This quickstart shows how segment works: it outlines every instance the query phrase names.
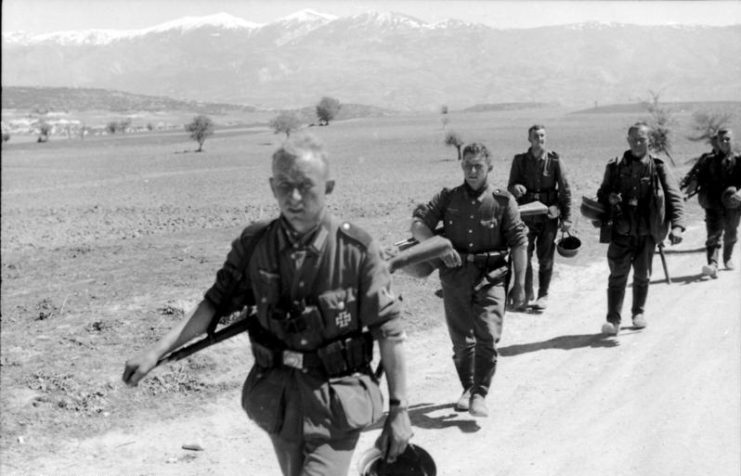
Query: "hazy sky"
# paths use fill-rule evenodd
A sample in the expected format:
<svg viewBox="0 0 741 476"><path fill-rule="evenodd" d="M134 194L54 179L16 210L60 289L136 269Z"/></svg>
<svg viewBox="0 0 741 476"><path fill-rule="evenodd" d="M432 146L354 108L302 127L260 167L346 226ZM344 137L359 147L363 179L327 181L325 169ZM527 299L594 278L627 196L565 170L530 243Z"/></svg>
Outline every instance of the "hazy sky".
<svg viewBox="0 0 741 476"><path fill-rule="evenodd" d="M35 34L67 30L96 29L140 29L186 16L203 16L223 11L252 22L266 23L299 10L309 8L319 12L343 16L356 14L371 10L405 13L430 23L450 18L482 23L499 28L519 28L588 21L609 21L640 24L692 24L715 25L741 24L741 2L737 1L537 1L399 0L395 1L347 0L291 0L281 1L259 0L2 0L2 28L4 32L20 30Z"/></svg>

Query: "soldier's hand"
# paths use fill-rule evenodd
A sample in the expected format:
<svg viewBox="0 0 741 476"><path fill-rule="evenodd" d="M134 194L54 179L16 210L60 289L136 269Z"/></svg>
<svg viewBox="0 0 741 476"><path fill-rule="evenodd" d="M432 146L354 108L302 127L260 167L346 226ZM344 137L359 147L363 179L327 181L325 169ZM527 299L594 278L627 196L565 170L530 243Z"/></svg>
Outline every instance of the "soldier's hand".
<svg viewBox="0 0 741 476"><path fill-rule="evenodd" d="M443 256L442 259L445 265L450 268L462 266L462 260L459 253L455 249L451 249L448 253Z"/></svg>
<svg viewBox="0 0 741 476"><path fill-rule="evenodd" d="M616 205L622 202L622 199L621 194L613 192L609 195L608 201L609 200L610 205Z"/></svg>
<svg viewBox="0 0 741 476"><path fill-rule="evenodd" d="M513 194L515 198L519 198L523 196L527 193L527 190L525 186L520 184L515 184L513 187Z"/></svg>
<svg viewBox="0 0 741 476"><path fill-rule="evenodd" d="M516 283L515 284L512 289L513 310L518 312L523 310L527 308L527 301L525 293L524 288Z"/></svg>
<svg viewBox="0 0 741 476"><path fill-rule="evenodd" d="M669 234L669 239L671 244L674 245L674 244L678 244L682 241L683 237L683 232L682 228L678 227L674 227Z"/></svg>
<svg viewBox="0 0 741 476"><path fill-rule="evenodd" d="M561 231L570 235L574 233L573 226L572 222L568 220L565 220L561 222Z"/></svg>
<svg viewBox="0 0 741 476"><path fill-rule="evenodd" d="M140 380L144 378L156 365L159 359L155 352L145 351L138 354L126 361L122 379L128 386L136 386Z"/></svg>
<svg viewBox="0 0 741 476"><path fill-rule="evenodd" d="M413 435L411 424L407 408L399 406L391 406L381 434L376 442L376 446L382 453L386 461L390 463L395 461L400 454L404 452L409 441Z"/></svg>

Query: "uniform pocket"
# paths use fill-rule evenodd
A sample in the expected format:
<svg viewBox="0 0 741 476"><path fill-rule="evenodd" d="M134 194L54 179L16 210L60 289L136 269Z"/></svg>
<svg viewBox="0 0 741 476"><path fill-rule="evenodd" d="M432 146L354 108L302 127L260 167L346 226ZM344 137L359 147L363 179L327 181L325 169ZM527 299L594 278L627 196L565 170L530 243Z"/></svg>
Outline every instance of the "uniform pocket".
<svg viewBox="0 0 741 476"><path fill-rule="evenodd" d="M278 434L283 426L285 406L285 379L278 375L274 371L254 365L249 373L243 386L242 397L242 406L250 419L270 434Z"/></svg>
<svg viewBox="0 0 741 476"><path fill-rule="evenodd" d="M347 430L362 429L378 421L383 413L383 398L379 386L368 374L356 374L351 376L330 380L331 409L337 426Z"/></svg>
<svg viewBox="0 0 741 476"><path fill-rule="evenodd" d="M329 291L321 294L317 297L317 302L322 314L322 318L324 322L324 335L325 339L332 339L340 335L347 334L353 332L359 328L359 324L357 316L357 303L354 289L350 288Z"/></svg>

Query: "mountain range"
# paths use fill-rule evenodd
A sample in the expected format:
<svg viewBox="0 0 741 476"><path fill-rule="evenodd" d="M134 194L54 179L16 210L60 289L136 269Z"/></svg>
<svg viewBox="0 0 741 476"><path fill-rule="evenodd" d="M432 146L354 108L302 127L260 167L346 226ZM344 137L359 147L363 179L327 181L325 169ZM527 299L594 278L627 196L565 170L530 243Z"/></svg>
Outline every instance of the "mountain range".
<svg viewBox="0 0 741 476"><path fill-rule="evenodd" d="M680 101L741 100L741 25L718 27L684 26L643 26L607 23L590 23L523 29L500 29L451 19L431 25L404 14L369 12L344 18L305 10L268 24L258 24L223 13L198 18L188 17L140 30L102 30L72 31L33 36L18 32L2 32L2 86L69 87L101 88L194 101L236 104L264 108L297 108L314 104L326 94L342 101L399 110L437 110L443 104L460 109L483 103L556 103L569 106L634 102L648 97L650 91L661 91L665 100Z"/></svg>

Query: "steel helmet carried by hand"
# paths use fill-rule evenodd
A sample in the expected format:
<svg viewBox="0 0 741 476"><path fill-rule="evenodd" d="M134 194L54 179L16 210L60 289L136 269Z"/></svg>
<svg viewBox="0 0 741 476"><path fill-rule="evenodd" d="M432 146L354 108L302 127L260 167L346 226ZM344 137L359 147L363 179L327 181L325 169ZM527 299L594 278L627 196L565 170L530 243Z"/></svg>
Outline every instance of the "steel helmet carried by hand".
<svg viewBox="0 0 741 476"><path fill-rule="evenodd" d="M568 236L564 236L563 232L560 239L558 240L556 249L559 255L566 257L572 257L576 256L581 245L581 240L575 236L570 233L564 233Z"/></svg>
<svg viewBox="0 0 741 476"><path fill-rule="evenodd" d="M594 221L599 221L603 219L605 214L605 209L603 205L596 199L585 196L582 196L582 202L580 207L580 211L583 216L588 219Z"/></svg>
<svg viewBox="0 0 741 476"><path fill-rule="evenodd" d="M393 463L384 461L382 453L375 446L364 452L358 463L358 468L360 476L436 476L436 466L434 461L429 453L418 445L414 445L410 443L402 454L401 453Z"/></svg>
<svg viewBox="0 0 741 476"><path fill-rule="evenodd" d="M724 190L721 199L723 206L727 209L738 209L741 205L741 193L735 187L731 186Z"/></svg>

